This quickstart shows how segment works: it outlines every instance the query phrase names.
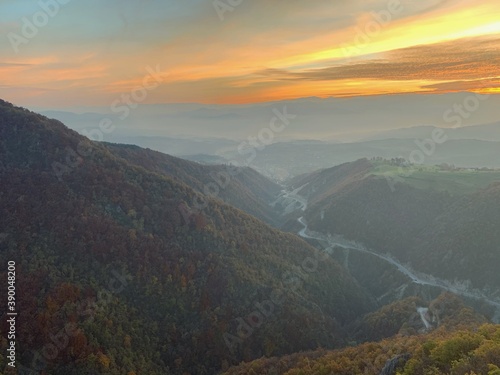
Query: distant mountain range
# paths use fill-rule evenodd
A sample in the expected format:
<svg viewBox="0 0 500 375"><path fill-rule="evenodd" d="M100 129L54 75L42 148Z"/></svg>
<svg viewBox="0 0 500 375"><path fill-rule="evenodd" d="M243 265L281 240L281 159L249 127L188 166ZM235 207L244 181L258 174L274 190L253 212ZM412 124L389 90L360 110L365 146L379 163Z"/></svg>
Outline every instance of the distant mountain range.
<svg viewBox="0 0 500 375"><path fill-rule="evenodd" d="M274 141L279 142L306 139L325 140L329 142L350 142L363 140L376 135L382 131L425 125L447 128L496 123L498 119L498 108L500 104L500 95L482 96L480 100L476 94L463 92L459 93L428 95L408 94L342 98L307 98L284 101L238 105L192 104L142 104L135 108L131 108L127 114L114 110L109 106L95 109L91 112L87 109L83 109L79 112L46 110L40 112L49 117L58 119L77 131L95 128L104 117L112 119L117 128L111 133L106 135L105 141L117 142L114 137L139 137L144 135L168 138L213 138L228 139L240 142L251 137L257 137L261 130L268 127L276 113L272 111L286 112L293 117L284 130L275 134ZM192 149L185 150L184 154L197 153ZM162 149L161 151L172 154L172 150Z"/></svg>
<svg viewBox="0 0 500 375"><path fill-rule="evenodd" d="M495 123L462 127L456 128L442 128L445 132L448 139L457 140L467 140L500 141L500 122ZM381 132L366 139L365 141L395 139L423 139L432 138L433 131L438 127L434 126L415 126L417 127L404 128Z"/></svg>
<svg viewBox="0 0 500 375"><path fill-rule="evenodd" d="M500 125L498 121L499 95L478 98L476 94L466 93L433 95L404 95L344 98L307 98L280 102L242 105L166 104L142 105L130 110L130 114L122 118L108 108L100 108L98 112L75 113L64 111L47 111L43 114L60 120L73 129L94 139L117 143L132 144L206 163L228 163L236 161L253 168L271 178L279 181L304 173L363 158L381 157L388 158L402 157L409 159L414 151L420 153L420 147L414 142L431 139L434 129L442 129L446 142L423 154L422 163L429 165L445 163L466 167L500 167ZM270 141L261 142L259 136L270 131L269 125L277 112L289 114L291 118L281 132L272 132ZM103 118L111 121L110 131L97 137L95 132ZM244 150L253 147L256 152L250 163ZM249 139L258 140L252 147L249 143ZM209 156L200 158L196 156L201 154Z"/></svg>
<svg viewBox="0 0 500 375"><path fill-rule="evenodd" d="M261 150L256 150L251 166L268 177L283 180L305 173L364 158L382 157L387 159L400 158L426 165L433 165L445 163L463 167L479 167L500 168L500 142L466 139L452 139L440 144L433 143L422 146L422 141L429 138L387 139L341 144L293 142L277 143L270 145ZM241 153L233 151L223 153L226 159L244 164L250 154L250 151ZM427 137L431 136L432 132L428 133Z"/></svg>

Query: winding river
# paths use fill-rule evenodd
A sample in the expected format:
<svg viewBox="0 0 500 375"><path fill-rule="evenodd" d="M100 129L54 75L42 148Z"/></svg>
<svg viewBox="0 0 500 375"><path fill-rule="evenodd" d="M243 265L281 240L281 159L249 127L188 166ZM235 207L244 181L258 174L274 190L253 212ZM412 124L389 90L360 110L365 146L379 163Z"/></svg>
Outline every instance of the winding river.
<svg viewBox="0 0 500 375"><path fill-rule="evenodd" d="M397 270L407 276L415 284L431 286L452 292L452 293L473 299L483 301L499 309L500 309L500 301L488 297L478 290L469 290L460 285L454 284L448 281L437 278L433 276L414 271L400 263L389 255L385 255L377 253L363 246L350 241L340 239L333 236L328 236L315 232L309 230L304 218L300 217L297 221L304 227L297 233L302 237L308 239L313 239L326 242L331 247L339 247L360 252L371 255L383 260L397 268Z"/></svg>

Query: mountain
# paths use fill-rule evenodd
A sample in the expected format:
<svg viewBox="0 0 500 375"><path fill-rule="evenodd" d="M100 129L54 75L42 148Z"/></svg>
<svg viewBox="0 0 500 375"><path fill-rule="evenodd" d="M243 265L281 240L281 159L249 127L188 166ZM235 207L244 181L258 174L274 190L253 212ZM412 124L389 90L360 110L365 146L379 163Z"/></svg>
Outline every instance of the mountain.
<svg viewBox="0 0 500 375"><path fill-rule="evenodd" d="M269 178L280 181L305 173L364 158L374 157L415 159L415 152L420 153L417 159L420 164L431 165L445 163L465 167L500 168L500 125L497 118L500 95L483 96L464 92L435 95L400 95L342 98L307 98L275 102L239 105L174 104L140 105L126 116L119 116L109 108L95 108L93 112L75 113L64 111L47 111L42 113L63 122L72 129L87 135L104 120L111 121L111 130L98 139L115 143L133 144L170 154L191 159L192 155L205 154L220 162L235 161L251 167ZM435 129L443 130L446 141L436 145L429 151L422 148L422 141L432 139ZM457 113L457 108L466 103L470 104L471 98L479 103L479 110ZM273 131L269 125L280 119L279 131ZM392 108L388 112L380 108ZM204 156L202 161L211 159Z"/></svg>
<svg viewBox="0 0 500 375"><path fill-rule="evenodd" d="M412 249L417 256L412 257L417 268L428 270L432 273L439 273L450 277L455 274L458 279L462 274L480 286L490 286L493 291L497 291L500 285L500 276L496 265L500 260L500 234L497 228L500 221L500 178L497 182L492 184L487 188L472 194L465 196L449 207L438 217L431 221L425 230L429 230Z"/></svg>
<svg viewBox="0 0 500 375"><path fill-rule="evenodd" d="M133 147L104 144L90 141L56 121L0 101L0 259L3 265L12 260L16 265L17 357L19 371L68 375L88 373L123 374L213 374L241 361L323 347L341 347L348 337L344 328L376 306L371 298L339 264L294 235L273 229L254 217L221 201L194 191L211 177L204 176L202 166ZM251 171L244 170L238 182L254 192L274 186ZM0 366L6 366L7 340L2 340ZM3 310L0 334L6 338L7 318ZM1 278L7 279L7 267L0 271Z"/></svg>
<svg viewBox="0 0 500 375"><path fill-rule="evenodd" d="M222 164L227 164L228 160L222 157L216 155L202 154L197 153L199 154L187 155L183 155L183 159L192 161L207 165Z"/></svg>
<svg viewBox="0 0 500 375"><path fill-rule="evenodd" d="M392 338L335 351L320 350L298 353L282 357L264 358L248 363L244 363L229 369L223 375L271 374L282 375L305 375L328 374L342 375L365 374L383 375L454 374L485 374L492 375L500 372L500 326L484 324L469 310L463 308L448 316L448 324L428 334L423 335L410 335L404 330ZM435 302L436 306L448 302L444 298Z"/></svg>
<svg viewBox="0 0 500 375"><path fill-rule="evenodd" d="M106 143L105 145L113 154L126 160L131 164L145 168L149 171L167 175L185 183L197 192L220 199L272 225L279 225L280 217L270 205L281 190L281 186L271 181L250 168L239 168L221 165L207 166L150 150L131 145L123 145Z"/></svg>
<svg viewBox="0 0 500 375"><path fill-rule="evenodd" d="M433 126L419 126L392 130L381 132L373 136L367 138L365 141L392 139L426 139L437 129L441 129L447 133L449 139L465 139L474 140L493 141L500 142L500 123L496 122L496 123L478 125L453 128L440 128Z"/></svg>
<svg viewBox="0 0 500 375"><path fill-rule="evenodd" d="M367 174L371 172L373 165L366 159L361 159L355 162L343 164L337 167L317 171L298 176L288 181L288 186L293 190L298 189L298 193L303 197L307 199L309 205L312 205L333 194L339 191L343 188L357 181L364 179Z"/></svg>
<svg viewBox="0 0 500 375"><path fill-rule="evenodd" d="M245 141L250 137L257 137L262 129L267 128L275 115L275 111L283 112L285 108L287 113L294 116L282 132L274 134L274 142L294 141L313 138L330 141L356 142L374 135L382 131L411 127L424 124L440 127L460 126L472 126L498 122L498 107L500 103L500 95L480 96L474 93L461 92L444 94L414 94L382 95L353 97L305 98L272 102L232 105L198 104L194 103L156 104L140 104L127 116L121 118L108 107L85 109L83 114L50 111L42 113L62 121L75 130L95 127L104 116L114 120L116 128L106 141L119 142L115 137L138 137L146 134L158 137L177 137L180 133L187 138L227 138L237 142ZM458 116L457 106L469 108L471 99L479 103L475 111L462 110L462 116ZM149 145L142 145L139 140L129 138L125 142L153 148ZM201 152L197 147L187 150L182 154L191 154ZM154 148L159 151L171 153L174 151ZM449 110L449 115L444 117Z"/></svg>
<svg viewBox="0 0 500 375"><path fill-rule="evenodd" d="M463 139L449 139L440 144L435 143L422 145L422 140L416 139L390 139L336 144L328 143L279 142L267 146L257 152L251 163L251 167L268 176L276 175L276 171L280 171L285 180L304 174L365 158L372 158L381 157L386 159L403 158L416 164L429 165L435 165L445 163L463 167L477 167L500 168L500 142ZM244 154L234 151L228 151L221 154L227 159L243 163L251 156L251 150ZM432 139L432 132L429 132L425 139Z"/></svg>
<svg viewBox="0 0 500 375"><path fill-rule="evenodd" d="M494 265L500 263L500 238L495 228L496 223L500 222L500 170L488 170L461 169L448 166L436 167L412 166L400 160L384 161L380 159L369 161L365 159L294 178L288 188L308 203L305 211L292 215L287 228L297 230L296 217L303 216L310 230L323 234L340 235L345 239L357 242L380 254L390 254L402 263L407 263L418 271L451 281L472 281L471 287L488 290L492 293L500 286L500 277ZM370 263L364 263L364 274L370 267Z"/></svg>

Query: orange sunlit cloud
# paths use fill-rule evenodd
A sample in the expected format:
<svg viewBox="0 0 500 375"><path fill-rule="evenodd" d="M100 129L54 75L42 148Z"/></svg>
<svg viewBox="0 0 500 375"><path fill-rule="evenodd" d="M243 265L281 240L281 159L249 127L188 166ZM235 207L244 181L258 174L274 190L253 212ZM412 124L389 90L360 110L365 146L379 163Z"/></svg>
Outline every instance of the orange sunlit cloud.
<svg viewBox="0 0 500 375"><path fill-rule="evenodd" d="M141 84L148 67L160 66L164 76L163 84L148 96L147 102L243 103L296 98L308 96L348 96L382 94L467 91L499 93L500 6L496 0L464 1L423 0L417 3L409 0L379 0L333 4L318 0L312 0L306 4L298 1L274 2L259 0L242 4L221 21L210 3L199 3L198 7L147 2L140 5L125 0L122 9L105 5L94 7L74 3L18 52L14 53L6 37L0 44L0 96L28 106L36 96L37 105L56 106L101 105ZM20 32L19 15L15 14L2 27L3 32ZM383 16L377 22L373 12Z"/></svg>

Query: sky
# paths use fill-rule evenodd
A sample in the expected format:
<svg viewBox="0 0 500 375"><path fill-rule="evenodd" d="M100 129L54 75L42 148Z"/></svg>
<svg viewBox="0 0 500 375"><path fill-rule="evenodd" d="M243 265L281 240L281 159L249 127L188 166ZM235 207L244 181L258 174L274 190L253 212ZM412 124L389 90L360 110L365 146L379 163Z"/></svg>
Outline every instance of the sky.
<svg viewBox="0 0 500 375"><path fill-rule="evenodd" d="M148 103L185 103L234 104L267 102L305 97L340 97L410 93L430 94L466 91L485 93L500 93L500 3L495 0L201 0L3 0L0 4L0 97L18 105L51 108L68 108L88 106L109 106L116 98L135 92L137 101Z"/></svg>

